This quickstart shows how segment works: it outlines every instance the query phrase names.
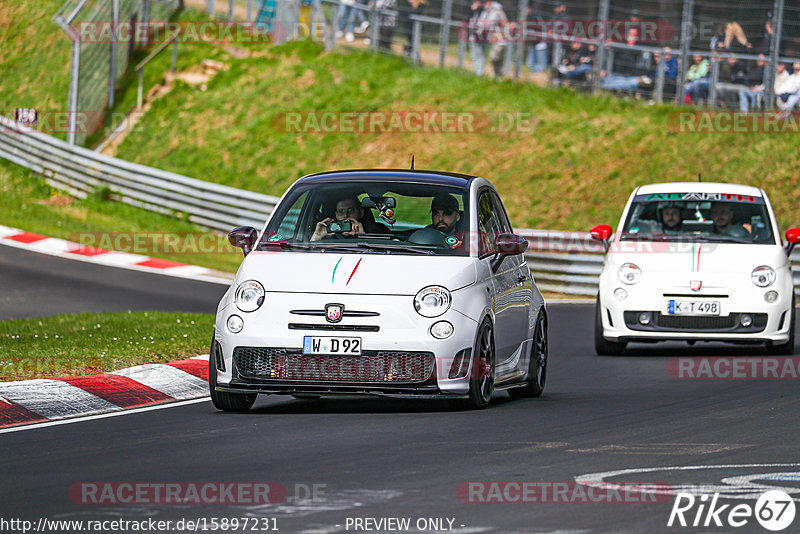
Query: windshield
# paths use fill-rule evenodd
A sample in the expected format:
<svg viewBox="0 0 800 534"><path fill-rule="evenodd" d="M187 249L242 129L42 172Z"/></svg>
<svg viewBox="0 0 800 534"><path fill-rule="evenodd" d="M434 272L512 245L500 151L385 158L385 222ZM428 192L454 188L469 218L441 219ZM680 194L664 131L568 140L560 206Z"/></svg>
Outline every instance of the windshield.
<svg viewBox="0 0 800 534"><path fill-rule="evenodd" d="M621 240L698 241L775 244L771 222L763 197L709 193L667 193L663 194L637 195L630 208L621 236Z"/></svg>
<svg viewBox="0 0 800 534"><path fill-rule="evenodd" d="M259 250L269 250L325 252L329 251L386 254L468 255L468 210L466 189L429 184L355 180L304 184L293 188L271 220L259 246Z"/></svg>

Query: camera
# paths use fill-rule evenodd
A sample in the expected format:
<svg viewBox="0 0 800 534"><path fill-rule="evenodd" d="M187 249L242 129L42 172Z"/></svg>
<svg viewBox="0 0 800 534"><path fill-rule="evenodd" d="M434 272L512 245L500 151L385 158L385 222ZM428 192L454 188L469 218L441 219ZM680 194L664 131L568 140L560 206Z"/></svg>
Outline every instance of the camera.
<svg viewBox="0 0 800 534"><path fill-rule="evenodd" d="M329 233L335 233L352 232L352 223L348 220L344 221L336 221L330 222L326 224L328 234Z"/></svg>

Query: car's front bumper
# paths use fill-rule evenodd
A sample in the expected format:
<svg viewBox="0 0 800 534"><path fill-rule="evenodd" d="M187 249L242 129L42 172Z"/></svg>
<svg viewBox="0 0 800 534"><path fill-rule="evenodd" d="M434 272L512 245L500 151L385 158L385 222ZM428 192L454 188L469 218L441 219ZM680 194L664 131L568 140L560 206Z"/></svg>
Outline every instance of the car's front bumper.
<svg viewBox="0 0 800 534"><path fill-rule="evenodd" d="M442 316L431 319L421 317L413 311L410 298L405 296L362 296L268 293L265 305L255 313L245 314L229 308L220 310L217 319L215 340L221 359L217 376L217 389L221 391L308 395L371 395L417 397L463 397L469 390L469 371L450 379L453 360L471 359L478 323L457 309L456 303ZM360 356L303 355L305 336L359 337L362 349ZM330 302L345 304L345 315L339 323L329 324L323 316L298 315L290 310L321 310ZM454 326L454 333L446 339L435 339L430 332L431 325L439 320L447 320ZM224 324L232 312L244 317L245 327L240 333L232 334ZM348 317L347 310L369 311L380 315Z"/></svg>
<svg viewBox="0 0 800 534"><path fill-rule="evenodd" d="M710 276L705 273L703 287L697 292L689 290L690 274L682 276L687 279L678 281L674 274L665 284L643 283L627 286L604 274L600 287L601 317L603 325L603 337L610 341L639 341L648 342L666 340L711 341L781 344L786 342L790 337L791 310L794 287L790 276L779 276L775 283L766 288L757 287L745 279L745 283L729 274ZM716 316L673 315L666 313L667 302L671 299L678 299L720 302L720 314ZM779 295L775 302L770 303L765 300L765 294L769 291L776 291ZM614 297L614 291L620 287L626 290L627 297L621 300ZM646 325L639 321L639 315L643 312L647 313L649 321ZM746 314L751 321L742 320Z"/></svg>

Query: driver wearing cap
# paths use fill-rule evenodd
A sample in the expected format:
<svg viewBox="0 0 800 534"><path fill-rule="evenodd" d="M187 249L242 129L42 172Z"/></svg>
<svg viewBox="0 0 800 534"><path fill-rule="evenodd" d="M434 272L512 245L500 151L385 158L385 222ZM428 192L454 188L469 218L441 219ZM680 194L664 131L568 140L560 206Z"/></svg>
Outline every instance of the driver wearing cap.
<svg viewBox="0 0 800 534"><path fill-rule="evenodd" d="M450 194L441 193L435 195L432 201L430 210L432 222L431 227L436 229L447 235L451 235L455 234L461 215L458 208L458 202L454 196Z"/></svg>

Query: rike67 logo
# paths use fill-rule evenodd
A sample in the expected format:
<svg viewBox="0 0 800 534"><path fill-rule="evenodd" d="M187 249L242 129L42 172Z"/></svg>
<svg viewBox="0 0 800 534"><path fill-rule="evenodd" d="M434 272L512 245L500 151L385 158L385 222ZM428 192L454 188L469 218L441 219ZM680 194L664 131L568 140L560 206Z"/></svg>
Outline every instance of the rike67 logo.
<svg viewBox="0 0 800 534"><path fill-rule="evenodd" d="M729 527L738 528L752 523L753 519L764 528L771 531L782 531L792 524L796 513L795 503L786 492L779 490L771 490L762 494L757 500L754 507L748 504L719 504L719 492L712 495L704 494L697 497L689 493L677 493L669 518L667 526L694 527Z"/></svg>

